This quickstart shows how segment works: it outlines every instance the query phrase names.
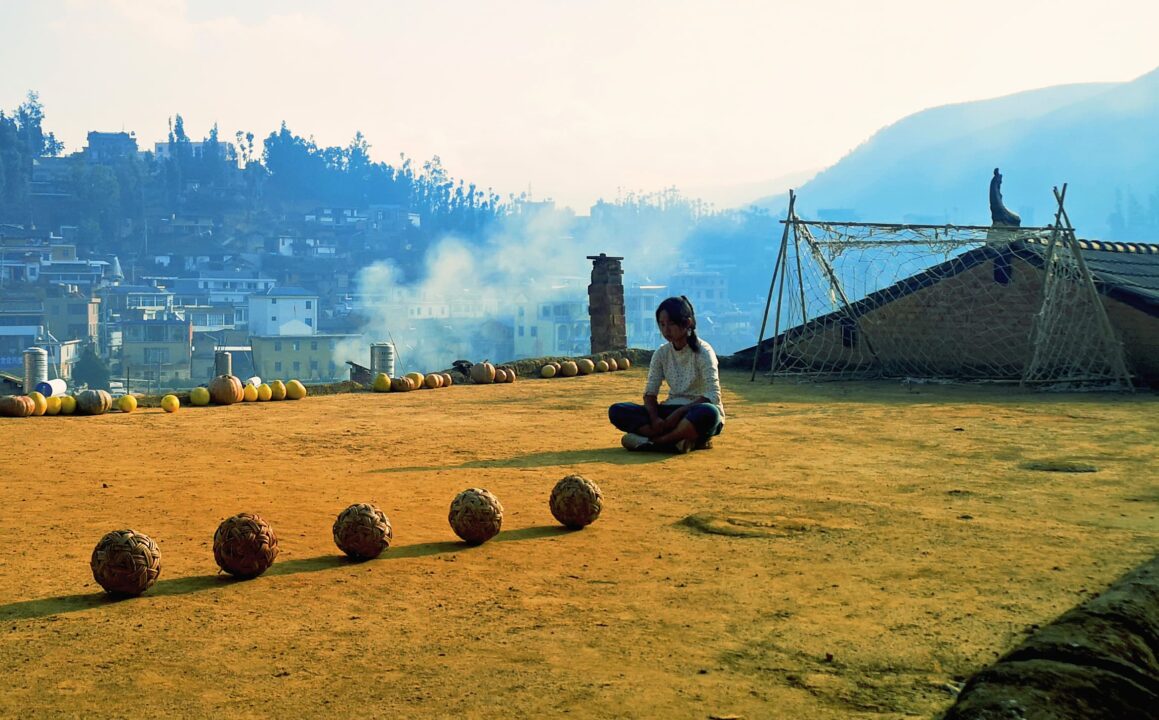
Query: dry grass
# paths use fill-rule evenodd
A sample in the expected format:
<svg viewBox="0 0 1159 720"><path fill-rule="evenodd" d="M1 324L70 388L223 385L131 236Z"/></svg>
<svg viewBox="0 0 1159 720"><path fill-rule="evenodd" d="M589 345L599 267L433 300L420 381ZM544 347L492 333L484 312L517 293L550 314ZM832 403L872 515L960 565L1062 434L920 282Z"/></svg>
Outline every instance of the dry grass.
<svg viewBox="0 0 1159 720"><path fill-rule="evenodd" d="M927 718L948 705L957 683L1038 626L1102 588L1157 550L1159 413L1153 397L1025 395L1007 389L879 384L801 385L749 383L746 373L725 375L728 426L713 450L681 456L627 454L606 422L606 405L641 394L643 371L392 394L346 393L283 402L79 418L0 420L9 449L0 464L0 717L335 717L475 717L480 716ZM162 551L162 579L142 597L117 602L98 592L88 568L89 554L101 534L128 526L154 537ZM217 573L209 543L219 521L242 510L260 513L278 532L282 554L266 575L242 582ZM333 545L330 530L336 514L352 502L374 502L391 517L396 542L377 560L351 563ZM506 506L501 536L475 549L458 542L447 524L447 506L459 489L490 488ZM605 492L605 512L592 527L572 533L554 523L546 500L555 481L574 472L595 480ZM1091 465L1098 472L1066 473L1027 469L1037 463Z"/></svg>

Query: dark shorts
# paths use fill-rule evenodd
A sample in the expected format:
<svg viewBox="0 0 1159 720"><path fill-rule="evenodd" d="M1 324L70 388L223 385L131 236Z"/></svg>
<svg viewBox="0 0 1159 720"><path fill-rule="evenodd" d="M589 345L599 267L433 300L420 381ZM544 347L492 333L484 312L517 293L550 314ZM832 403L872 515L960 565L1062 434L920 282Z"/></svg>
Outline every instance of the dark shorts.
<svg viewBox="0 0 1159 720"><path fill-rule="evenodd" d="M711 403L698 403L690 406L684 417L696 428L699 438L703 440L720 434L723 428L723 419L720 409ZM613 404L608 411L609 419L614 426L624 432L635 432L651 421L647 409L641 404L624 402ZM673 404L660 404L658 408L660 417L665 418L677 409L684 406Z"/></svg>

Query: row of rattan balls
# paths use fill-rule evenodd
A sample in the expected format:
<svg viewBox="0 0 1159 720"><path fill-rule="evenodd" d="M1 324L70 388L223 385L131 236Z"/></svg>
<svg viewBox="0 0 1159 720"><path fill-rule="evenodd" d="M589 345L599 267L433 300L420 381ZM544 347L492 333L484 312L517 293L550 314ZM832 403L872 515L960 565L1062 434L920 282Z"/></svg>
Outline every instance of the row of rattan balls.
<svg viewBox="0 0 1159 720"><path fill-rule="evenodd" d="M110 594L125 596L138 595L153 585L160 573L160 552L155 542L148 536L130 529L110 532L103 536L92 553L91 567L95 580ZM278 553L278 541L271 526L258 515L241 513L223 521L216 530L213 543L214 558L221 569L239 578L252 578L261 574L272 565ZM392 526L386 515L373 504L360 503L349 506L338 515L333 527L334 540L339 549L352 558L362 560L375 558L388 548L393 538ZM496 496L487 490L472 488L460 492L450 505L449 521L454 532L469 544L482 544L500 532L504 510ZM602 511L602 493L595 483L579 475L569 475L558 482L551 493L550 508L552 515L567 528L580 529L595 521Z"/></svg>

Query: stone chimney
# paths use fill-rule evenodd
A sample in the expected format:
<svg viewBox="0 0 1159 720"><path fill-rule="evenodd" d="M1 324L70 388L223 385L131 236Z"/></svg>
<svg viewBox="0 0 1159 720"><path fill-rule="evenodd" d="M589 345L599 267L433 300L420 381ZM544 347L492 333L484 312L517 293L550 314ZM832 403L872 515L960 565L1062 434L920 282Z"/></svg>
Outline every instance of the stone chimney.
<svg viewBox="0 0 1159 720"><path fill-rule="evenodd" d="M621 257L610 257L602 253L597 256L587 256L593 263L591 283L588 287L591 331L591 350L592 354L609 351L627 348L624 296L622 277Z"/></svg>

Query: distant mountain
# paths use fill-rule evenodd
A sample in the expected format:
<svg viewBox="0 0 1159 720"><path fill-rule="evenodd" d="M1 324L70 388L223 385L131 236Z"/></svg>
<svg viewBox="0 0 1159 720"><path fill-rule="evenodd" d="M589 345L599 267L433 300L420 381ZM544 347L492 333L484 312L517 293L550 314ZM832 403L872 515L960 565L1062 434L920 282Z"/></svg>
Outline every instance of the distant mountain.
<svg viewBox="0 0 1159 720"><path fill-rule="evenodd" d="M869 221L989 224L988 188L994 167L1000 167L1004 177L1002 192L1007 206L1022 216L1024 225L1046 225L1052 221L1055 205L1050 188L1068 183L1067 210L1080 235L1095 238L1153 240L1159 234L1159 76L1159 69L1130 82L1069 85L1030 91L994 99L940 107L917 113L887 127L798 189L798 215ZM776 212L784 212L785 197L779 194L758 202Z"/></svg>
<svg viewBox="0 0 1159 720"><path fill-rule="evenodd" d="M728 208L745 207L751 204L764 201L769 195L784 192L786 188L797 187L818 174L818 168L791 173L770 179L742 183L696 186L681 189L689 197L696 198L712 203L719 208Z"/></svg>

